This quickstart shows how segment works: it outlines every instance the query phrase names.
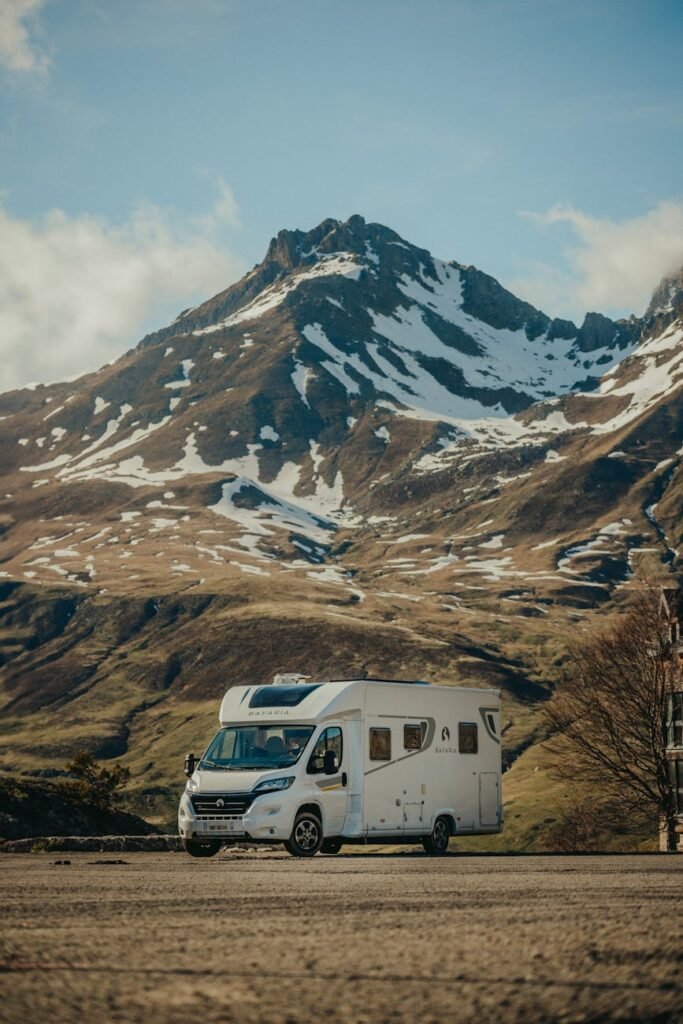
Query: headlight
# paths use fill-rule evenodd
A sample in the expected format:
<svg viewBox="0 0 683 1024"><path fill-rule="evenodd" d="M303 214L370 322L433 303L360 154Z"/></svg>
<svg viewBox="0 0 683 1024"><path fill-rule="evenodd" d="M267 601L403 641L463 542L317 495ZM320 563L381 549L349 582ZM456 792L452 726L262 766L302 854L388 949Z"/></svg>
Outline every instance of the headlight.
<svg viewBox="0 0 683 1024"><path fill-rule="evenodd" d="M259 794L269 792L281 791L290 787L294 781L294 776L288 776L264 780L255 787L253 792Z"/></svg>
<svg viewBox="0 0 683 1024"><path fill-rule="evenodd" d="M195 793L199 791L199 786L197 782L193 778L189 778L185 788L187 793Z"/></svg>

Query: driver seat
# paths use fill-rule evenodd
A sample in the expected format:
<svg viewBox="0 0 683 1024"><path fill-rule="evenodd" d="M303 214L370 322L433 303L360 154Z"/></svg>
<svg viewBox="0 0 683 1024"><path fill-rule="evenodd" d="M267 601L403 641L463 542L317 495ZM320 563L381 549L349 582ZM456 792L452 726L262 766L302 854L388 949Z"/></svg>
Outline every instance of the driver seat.
<svg viewBox="0 0 683 1024"><path fill-rule="evenodd" d="M270 736L266 742L266 752L269 757L276 757L285 753L285 745L283 739L278 736Z"/></svg>

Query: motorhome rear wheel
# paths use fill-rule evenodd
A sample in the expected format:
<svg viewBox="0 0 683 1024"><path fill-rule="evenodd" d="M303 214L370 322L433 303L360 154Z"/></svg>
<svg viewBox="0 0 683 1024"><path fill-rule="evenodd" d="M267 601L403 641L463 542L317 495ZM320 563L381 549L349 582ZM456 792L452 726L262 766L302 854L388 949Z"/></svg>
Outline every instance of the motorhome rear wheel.
<svg viewBox="0 0 683 1024"><path fill-rule="evenodd" d="M194 857L202 858L211 857L218 853L222 845L222 841L215 839L211 839L199 840L187 838L182 838L182 845L185 852Z"/></svg>
<svg viewBox="0 0 683 1024"><path fill-rule="evenodd" d="M434 824L431 834L423 839L423 845L426 852L432 855L442 855L446 853L448 849L450 833L450 826L448 820L444 817L439 817Z"/></svg>
<svg viewBox="0 0 683 1024"><path fill-rule="evenodd" d="M285 846L289 853L295 856L309 857L315 855L321 847L323 840L322 826L320 820L314 813L306 811L298 814L295 820L290 838L285 842Z"/></svg>

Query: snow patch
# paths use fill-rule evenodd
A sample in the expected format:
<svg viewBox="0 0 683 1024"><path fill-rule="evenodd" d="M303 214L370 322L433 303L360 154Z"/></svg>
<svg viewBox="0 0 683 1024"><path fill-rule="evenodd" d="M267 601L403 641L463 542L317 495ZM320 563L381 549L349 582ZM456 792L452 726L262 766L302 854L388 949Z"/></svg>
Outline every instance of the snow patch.
<svg viewBox="0 0 683 1024"><path fill-rule="evenodd" d="M479 548L490 549L499 549L503 547L503 542L504 534L499 534L494 536L488 541L479 543L478 546Z"/></svg>
<svg viewBox="0 0 683 1024"><path fill-rule="evenodd" d="M312 370L304 364L295 359L294 362L295 368L291 375L292 382L301 399L306 406L310 408L310 404L307 395L309 381L315 376Z"/></svg>

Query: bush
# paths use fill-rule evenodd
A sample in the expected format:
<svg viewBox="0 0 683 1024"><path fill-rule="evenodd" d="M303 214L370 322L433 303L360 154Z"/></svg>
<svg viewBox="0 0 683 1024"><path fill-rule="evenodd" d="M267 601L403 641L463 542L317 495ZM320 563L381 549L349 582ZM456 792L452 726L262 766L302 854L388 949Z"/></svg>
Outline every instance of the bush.
<svg viewBox="0 0 683 1024"><path fill-rule="evenodd" d="M601 813L601 808L589 799L573 803L565 812L561 820L549 833L547 837L547 847L550 852L573 853L578 852L582 853L599 851L600 847L600 834L604 826L604 817Z"/></svg>
<svg viewBox="0 0 683 1024"><path fill-rule="evenodd" d="M76 755L73 761L67 763L66 768L78 781L72 785L84 802L90 803L99 809L105 811L111 810L112 804L120 799L121 792L128 782L130 777L130 770L117 763L110 769L99 765L90 753L83 751Z"/></svg>

